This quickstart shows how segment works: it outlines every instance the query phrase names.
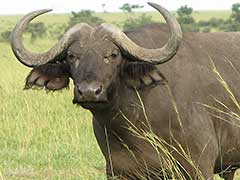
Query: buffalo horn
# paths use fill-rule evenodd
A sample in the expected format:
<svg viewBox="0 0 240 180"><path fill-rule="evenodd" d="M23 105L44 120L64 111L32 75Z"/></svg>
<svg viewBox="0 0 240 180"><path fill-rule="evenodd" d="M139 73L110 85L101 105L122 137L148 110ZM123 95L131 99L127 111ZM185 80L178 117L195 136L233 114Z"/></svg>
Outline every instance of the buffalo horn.
<svg viewBox="0 0 240 180"><path fill-rule="evenodd" d="M63 36L52 48L45 52L41 53L30 52L30 51L25 48L23 44L22 37L24 31L27 27L30 22L31 21L35 18L40 15L48 12L52 10L50 9L42 9L44 10L40 10L34 11L24 16L16 25L11 34L11 46L14 53L18 60L25 65L31 67L39 66L48 62L54 61L58 60L55 58L57 57L68 47L71 42L71 36L75 33L82 30L84 28L90 28L92 27L84 23L78 24L69 29Z"/></svg>
<svg viewBox="0 0 240 180"><path fill-rule="evenodd" d="M148 49L141 47L135 43L130 39L118 28L111 24L109 24L105 23L101 25L101 28L111 35L111 37L120 48L135 61L142 61L147 62L153 64L162 64L168 61L176 54L181 42L182 38L182 33L181 28L179 24L175 18L169 11L157 4L153 3L147 3L154 8L160 13L162 14L167 23L170 28L171 35L167 42L163 47L155 49Z"/></svg>

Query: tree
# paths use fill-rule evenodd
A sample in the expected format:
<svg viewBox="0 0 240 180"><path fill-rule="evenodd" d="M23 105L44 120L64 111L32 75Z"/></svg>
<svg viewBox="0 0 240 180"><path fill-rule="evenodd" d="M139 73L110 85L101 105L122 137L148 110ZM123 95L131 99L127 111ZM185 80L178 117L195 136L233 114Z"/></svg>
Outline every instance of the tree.
<svg viewBox="0 0 240 180"><path fill-rule="evenodd" d="M195 21L193 17L192 16L193 8L189 7L186 4L185 6L181 6L177 11L178 18L177 18L180 24L190 24L195 23Z"/></svg>
<svg viewBox="0 0 240 180"><path fill-rule="evenodd" d="M100 18L94 15L94 12L89 10L83 10L79 12L72 12L71 16L68 23L68 27L72 27L74 25L78 23L84 22L89 24L93 26L95 26L100 24L104 22L103 19Z"/></svg>
<svg viewBox="0 0 240 180"><path fill-rule="evenodd" d="M103 13L106 13L107 12L105 8L106 6L106 4L104 3L101 4L103 11Z"/></svg>
<svg viewBox="0 0 240 180"><path fill-rule="evenodd" d="M135 16L134 11L134 10L139 9L145 7L137 4L130 4L126 3L122 5L122 7L118 8L127 14L127 18L123 23L123 28L126 29L130 29L139 27L145 25L143 24L148 24L153 22L152 20L152 16L147 15L144 13L143 13L139 16Z"/></svg>
<svg viewBox="0 0 240 180"><path fill-rule="evenodd" d="M44 23L43 22L39 22L37 23L33 23L28 25L27 30L28 34L29 32L31 36L31 41L35 41L37 37L38 37L42 38L44 34L45 36L47 29Z"/></svg>
<svg viewBox="0 0 240 180"><path fill-rule="evenodd" d="M192 7L188 7L186 4L185 6L181 6L177 11L177 14L180 16L190 15L189 16L192 14L193 10L193 8Z"/></svg>
<svg viewBox="0 0 240 180"><path fill-rule="evenodd" d="M124 12L128 13L132 13L134 9L137 9L145 7L140 5L135 4L131 5L128 3L124 3L126 4L122 4L124 5L118 9L122 10Z"/></svg>
<svg viewBox="0 0 240 180"><path fill-rule="evenodd" d="M231 18L232 18L234 22L240 23L240 3L236 3L232 5L232 11Z"/></svg>
<svg viewBox="0 0 240 180"><path fill-rule="evenodd" d="M196 32L200 31L200 27L199 29L198 24L196 24L194 18L192 17L193 9L194 8L188 7L186 4L185 6L181 6L177 11L177 19L179 23L180 23L183 30L183 31L187 32L191 31L189 32Z"/></svg>
<svg viewBox="0 0 240 180"><path fill-rule="evenodd" d="M240 3L236 3L232 5L232 13L230 17L231 18L229 18L222 24L221 25L219 29L223 31L240 31Z"/></svg>

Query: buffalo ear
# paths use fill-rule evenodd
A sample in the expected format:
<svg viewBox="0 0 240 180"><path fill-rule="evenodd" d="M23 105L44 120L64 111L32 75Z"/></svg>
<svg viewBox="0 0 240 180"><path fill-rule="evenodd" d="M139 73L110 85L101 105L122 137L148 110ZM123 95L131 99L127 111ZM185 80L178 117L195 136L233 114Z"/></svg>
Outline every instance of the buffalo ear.
<svg viewBox="0 0 240 180"><path fill-rule="evenodd" d="M156 66L149 64L144 63L126 62L123 67L122 75L125 82L127 86L131 88L142 89L148 87L152 87L158 85L165 85L167 82L166 78L164 76L159 70Z"/></svg>
<svg viewBox="0 0 240 180"><path fill-rule="evenodd" d="M53 91L62 89L68 87L69 83L70 72L67 64L63 63L49 63L51 64L47 64L41 65L33 69L26 78L25 89L29 89L35 87L46 88L44 89L49 90Z"/></svg>

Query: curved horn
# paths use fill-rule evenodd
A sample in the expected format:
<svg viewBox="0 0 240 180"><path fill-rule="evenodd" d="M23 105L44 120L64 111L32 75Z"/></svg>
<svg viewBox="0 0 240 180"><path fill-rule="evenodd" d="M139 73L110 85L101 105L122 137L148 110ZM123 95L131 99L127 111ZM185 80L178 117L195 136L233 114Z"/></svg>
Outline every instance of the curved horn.
<svg viewBox="0 0 240 180"><path fill-rule="evenodd" d="M169 11L157 4L153 3L147 3L154 8L160 13L162 14L167 23L170 28L171 35L167 43L163 47L156 49L148 49L141 47L136 44L124 34L121 30L114 26L110 24L102 24L102 28L109 33L111 37L119 47L123 49L124 52L131 56L134 60L139 61L144 61L153 64L161 64L166 62L170 60L176 53L180 45L182 38L182 33L181 28L175 17L171 15Z"/></svg>
<svg viewBox="0 0 240 180"><path fill-rule="evenodd" d="M52 9L42 9L44 10L40 10L34 11L24 16L16 25L11 34L11 46L14 53L18 60L25 65L31 67L33 67L44 64L51 61L56 60L55 58L63 52L69 45L71 43L70 38L73 34L83 28L92 28L89 25L84 23L78 24L69 29L57 43L49 50L43 53L37 53L31 52L24 47L22 40L22 36L24 31L27 27L31 20L42 14L49 12Z"/></svg>

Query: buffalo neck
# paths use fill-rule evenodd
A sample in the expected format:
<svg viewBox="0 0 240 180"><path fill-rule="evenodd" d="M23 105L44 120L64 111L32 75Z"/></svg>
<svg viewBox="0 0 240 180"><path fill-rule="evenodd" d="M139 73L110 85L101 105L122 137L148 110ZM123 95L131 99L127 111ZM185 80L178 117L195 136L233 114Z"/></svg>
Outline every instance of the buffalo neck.
<svg viewBox="0 0 240 180"><path fill-rule="evenodd" d="M131 116L131 117L128 118L135 118L131 115L133 115L132 109L135 105L137 107L136 102L139 102L136 92L135 88L130 88L125 85L125 83L121 83L118 87L112 99L109 103L109 105L104 108L100 109L96 109L90 110L93 116L99 123L102 127L106 127L109 129L115 128L115 126L127 126L127 121L126 116Z"/></svg>
<svg viewBox="0 0 240 180"><path fill-rule="evenodd" d="M139 100L139 96L141 96L141 100L145 101L144 100L144 90L137 90L133 88L129 88L125 83L121 83L113 99L110 103L110 105L103 109L99 109L91 110L91 114L92 113L95 120L100 124L102 128L106 128L109 132L113 132L118 135L122 137L124 136L119 135L123 133L121 132L126 132L126 127L127 129L133 125L138 126L140 121L144 121L144 115L143 110L141 106L141 101Z"/></svg>

